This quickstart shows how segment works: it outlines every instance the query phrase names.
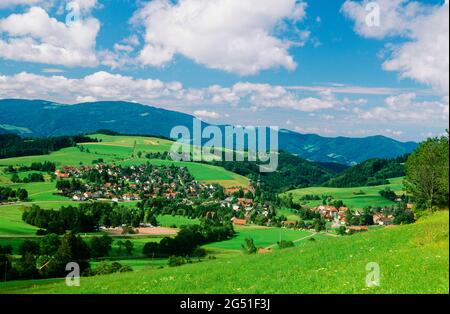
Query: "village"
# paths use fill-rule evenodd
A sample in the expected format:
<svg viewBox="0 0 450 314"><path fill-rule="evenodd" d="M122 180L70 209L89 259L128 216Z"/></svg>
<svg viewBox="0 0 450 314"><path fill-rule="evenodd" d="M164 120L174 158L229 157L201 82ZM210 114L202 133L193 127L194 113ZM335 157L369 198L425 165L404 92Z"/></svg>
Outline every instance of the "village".
<svg viewBox="0 0 450 314"><path fill-rule="evenodd" d="M157 167L150 165L123 167L111 165L98 164L92 167L84 166L78 168L65 166L55 172L56 177L59 179L58 189L62 191L65 196L70 197L75 201L80 202L92 200L110 200L114 202L120 202L139 201L145 198L165 197L169 199L182 198L186 201L190 199L200 198L205 199L213 197L220 192L219 186L211 184L203 184L196 181L193 178L185 168L173 167Z"/></svg>

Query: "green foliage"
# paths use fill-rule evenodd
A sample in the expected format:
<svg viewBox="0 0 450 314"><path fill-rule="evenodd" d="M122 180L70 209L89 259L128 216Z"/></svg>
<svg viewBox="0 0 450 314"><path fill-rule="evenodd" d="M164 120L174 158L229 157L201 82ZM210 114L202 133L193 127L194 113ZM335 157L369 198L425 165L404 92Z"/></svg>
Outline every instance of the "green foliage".
<svg viewBox="0 0 450 314"><path fill-rule="evenodd" d="M290 248L295 246L294 242L290 241L283 240L279 242L278 243L278 247L281 249Z"/></svg>
<svg viewBox="0 0 450 314"><path fill-rule="evenodd" d="M85 142L92 142L92 139L81 136L66 136L49 138L31 139L24 139L17 135L13 134L0 134L0 159L22 156L45 155L63 148L74 146L78 143Z"/></svg>
<svg viewBox="0 0 450 314"><path fill-rule="evenodd" d="M168 265L171 267L175 267L183 265L187 263L187 261L184 257L176 256L170 256L168 261Z"/></svg>
<svg viewBox="0 0 450 314"><path fill-rule="evenodd" d="M89 242L90 254L91 257L94 258L104 257L108 255L112 247L112 244L113 240L110 236L106 235L101 236L103 237L92 237Z"/></svg>
<svg viewBox="0 0 450 314"><path fill-rule="evenodd" d="M249 254L253 254L257 253L257 248L254 243L254 240L251 238L246 238L244 243L242 245L242 249L243 249L245 253Z"/></svg>
<svg viewBox="0 0 450 314"><path fill-rule="evenodd" d="M420 144L419 148L408 158L406 165L406 177L405 184L408 192L412 194L417 207L423 207L431 211L434 206L444 207L448 207L449 197L449 139L448 135L438 138L431 138Z"/></svg>
<svg viewBox="0 0 450 314"><path fill-rule="evenodd" d="M127 265L123 265L119 262L115 262L109 263L105 261L102 261L96 268L89 271L88 275L92 276L105 275L116 273L122 273L134 271L131 267Z"/></svg>
<svg viewBox="0 0 450 314"><path fill-rule="evenodd" d="M242 162L218 161L214 161L213 164L224 168L235 173L248 177L255 182L259 182L262 190L272 193L278 192L282 192L293 189L314 185L319 185L325 182L332 176L331 172L313 163L288 153L280 151L279 156L279 165L276 172L268 173L261 173L256 162L250 162L246 161Z"/></svg>
<svg viewBox="0 0 450 314"><path fill-rule="evenodd" d="M404 156L389 160L385 159L371 159L346 170L339 174L338 176L331 179L325 183L325 186L332 187L337 187L341 188L348 187L373 186L380 185L388 183L387 179L397 177L401 177L405 175L404 163L407 157L406 155Z"/></svg>

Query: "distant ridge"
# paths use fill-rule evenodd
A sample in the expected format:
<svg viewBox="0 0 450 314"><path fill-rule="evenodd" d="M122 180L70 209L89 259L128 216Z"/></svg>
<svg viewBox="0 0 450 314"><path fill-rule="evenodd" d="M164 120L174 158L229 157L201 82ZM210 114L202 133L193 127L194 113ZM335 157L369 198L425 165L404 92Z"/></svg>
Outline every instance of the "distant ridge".
<svg viewBox="0 0 450 314"><path fill-rule="evenodd" d="M73 135L95 131L101 129L106 129L125 134L145 134L169 137L173 127L180 125L192 128L192 122L193 116L178 112L135 103L116 101L106 101L66 105L43 100L33 100L6 99L0 101L0 133L11 132L28 136L37 136L42 137L64 135ZM344 137L328 138L313 134L302 134L287 130L282 130L279 135L279 145L281 149L311 161L349 165L353 165L372 158L394 158L411 152L417 147L417 143L411 142L404 143L384 136L375 136L363 138L348 138ZM8 126L7 130L2 126Z"/></svg>

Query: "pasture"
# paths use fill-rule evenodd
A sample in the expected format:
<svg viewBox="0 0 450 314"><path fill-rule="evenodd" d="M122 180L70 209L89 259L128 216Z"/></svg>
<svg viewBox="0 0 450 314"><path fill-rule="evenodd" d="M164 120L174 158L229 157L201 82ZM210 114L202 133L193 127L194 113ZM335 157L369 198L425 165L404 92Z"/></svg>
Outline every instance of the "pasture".
<svg viewBox="0 0 450 314"><path fill-rule="evenodd" d="M380 196L379 192L389 186L389 188L400 196L405 193L403 190L403 178L395 178L389 180L390 184L378 186L365 187L345 188L312 187L294 190L285 193L283 195L292 194L294 202L301 204L312 206L317 206L322 204L322 200L310 201L302 201L301 197L308 195L316 195L321 196L325 195L330 196L337 200L342 200L350 209L363 208L369 206L377 206L381 207L386 206L391 206L396 203Z"/></svg>
<svg viewBox="0 0 450 314"><path fill-rule="evenodd" d="M272 228L249 226L235 226L236 236L231 239L224 241L206 245L205 248L216 248L228 250L242 250L242 245L245 241L246 238L253 238L256 247L261 248L266 248L277 244L280 240L293 241L299 240L313 234L312 232L300 230L295 230L280 228Z"/></svg>

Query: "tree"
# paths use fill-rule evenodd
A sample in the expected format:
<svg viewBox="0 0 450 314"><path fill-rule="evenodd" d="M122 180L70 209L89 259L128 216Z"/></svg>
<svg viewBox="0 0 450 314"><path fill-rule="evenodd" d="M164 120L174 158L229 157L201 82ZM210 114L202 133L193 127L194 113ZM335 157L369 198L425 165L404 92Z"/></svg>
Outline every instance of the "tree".
<svg viewBox="0 0 450 314"><path fill-rule="evenodd" d="M96 258L102 257L106 257L109 253L111 249L112 243L113 241L111 237L107 235L103 235L102 237L95 237L91 238L89 244L91 257Z"/></svg>
<svg viewBox="0 0 450 314"><path fill-rule="evenodd" d="M19 247L18 251L19 255L25 256L23 255L30 254L35 255L39 254L40 250L39 242L38 244L37 242L30 240L25 240Z"/></svg>
<svg viewBox="0 0 450 314"><path fill-rule="evenodd" d="M27 190L23 189L19 189L17 192L17 196L20 201L26 201L28 198L28 194Z"/></svg>
<svg viewBox="0 0 450 314"><path fill-rule="evenodd" d="M408 159L406 163L406 177L405 184L408 192L412 194L415 202L419 205L422 205L431 212L434 206L444 206L448 204L449 192L449 187L448 183L449 175L449 139L448 135L440 138L431 138L421 144L418 148Z"/></svg>
<svg viewBox="0 0 450 314"><path fill-rule="evenodd" d="M257 248L254 243L254 240L251 238L246 238L244 244L242 246L243 250L247 253L250 254L255 254L257 252Z"/></svg>
<svg viewBox="0 0 450 314"><path fill-rule="evenodd" d="M127 255L132 255L134 249L134 245L130 240L126 240L128 241L125 241L124 245L125 249Z"/></svg>
<svg viewBox="0 0 450 314"><path fill-rule="evenodd" d="M55 277L65 275L66 271L65 268L68 263L73 262L78 263L81 273L89 268L89 257L90 257L88 245L84 242L82 238L78 236L78 237L72 232L67 232L61 240L61 244L58 249L52 260L49 262L47 271L50 276Z"/></svg>
<svg viewBox="0 0 450 314"><path fill-rule="evenodd" d="M153 257L151 258L158 256L159 252L159 247L158 243L154 242L149 242L145 244L143 248L143 254L149 257Z"/></svg>
<svg viewBox="0 0 450 314"><path fill-rule="evenodd" d="M39 244L40 246L40 254L50 256L54 255L57 251L59 247L61 242L58 235L56 234L49 234L42 238Z"/></svg>

